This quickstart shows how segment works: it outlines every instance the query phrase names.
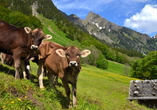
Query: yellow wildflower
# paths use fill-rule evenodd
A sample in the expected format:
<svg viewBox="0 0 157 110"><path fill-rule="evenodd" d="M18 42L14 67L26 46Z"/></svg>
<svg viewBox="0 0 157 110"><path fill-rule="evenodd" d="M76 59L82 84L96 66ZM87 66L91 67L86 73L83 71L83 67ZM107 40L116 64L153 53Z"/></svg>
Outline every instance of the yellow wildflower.
<svg viewBox="0 0 157 110"><path fill-rule="evenodd" d="M21 99L18 99L18 101L21 101Z"/></svg>
<svg viewBox="0 0 157 110"><path fill-rule="evenodd" d="M5 106L2 106L2 108L5 108Z"/></svg>
<svg viewBox="0 0 157 110"><path fill-rule="evenodd" d="M13 85L15 83L11 82L9 83Z"/></svg>
<svg viewBox="0 0 157 110"><path fill-rule="evenodd" d="M15 101L11 101L12 105L14 102Z"/></svg>

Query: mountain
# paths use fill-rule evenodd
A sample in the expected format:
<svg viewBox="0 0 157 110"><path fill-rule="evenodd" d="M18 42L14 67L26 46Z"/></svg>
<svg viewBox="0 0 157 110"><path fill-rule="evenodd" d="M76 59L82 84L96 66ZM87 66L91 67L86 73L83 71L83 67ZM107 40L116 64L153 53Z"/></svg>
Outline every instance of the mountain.
<svg viewBox="0 0 157 110"><path fill-rule="evenodd" d="M100 41L114 48L119 48L136 51L142 53L147 53L151 51L156 51L157 49L157 45L156 40L157 42L157 37L155 37L151 38L151 37L145 34L141 34L141 33L135 31L128 28L119 26L109 21L104 18L103 18L99 15L92 12L89 12L89 13L84 20L83 20L76 15L73 14L68 16L68 19L75 24L85 29L91 35L96 38Z"/></svg>

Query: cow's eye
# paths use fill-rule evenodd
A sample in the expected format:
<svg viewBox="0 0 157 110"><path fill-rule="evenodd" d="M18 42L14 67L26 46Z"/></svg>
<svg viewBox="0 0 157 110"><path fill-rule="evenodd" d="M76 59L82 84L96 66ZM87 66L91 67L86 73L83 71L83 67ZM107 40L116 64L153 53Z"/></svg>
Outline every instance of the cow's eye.
<svg viewBox="0 0 157 110"><path fill-rule="evenodd" d="M80 54L75 55L78 57L80 57Z"/></svg>
<svg viewBox="0 0 157 110"><path fill-rule="evenodd" d="M32 32L31 37L34 38L35 38L34 34Z"/></svg>
<svg viewBox="0 0 157 110"><path fill-rule="evenodd" d="M70 57L69 54L66 54L66 57L69 58Z"/></svg>

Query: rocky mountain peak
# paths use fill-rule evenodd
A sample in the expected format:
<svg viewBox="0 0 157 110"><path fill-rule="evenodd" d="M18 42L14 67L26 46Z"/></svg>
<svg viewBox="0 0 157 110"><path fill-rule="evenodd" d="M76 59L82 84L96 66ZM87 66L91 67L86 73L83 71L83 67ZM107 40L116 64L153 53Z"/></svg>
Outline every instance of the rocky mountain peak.
<svg viewBox="0 0 157 110"><path fill-rule="evenodd" d="M83 20L76 15L74 14L72 14L68 16L68 19L73 22L77 25L84 26L83 24Z"/></svg>
<svg viewBox="0 0 157 110"><path fill-rule="evenodd" d="M142 34L140 33L125 27L122 27L111 22L102 17L101 16L90 11L84 20L81 19L75 15L70 15L69 18L73 23L78 25L82 27L82 29L84 29L91 35L95 37L104 43L112 47L116 48L120 48L124 49L137 51L143 53L147 53L150 51L156 51L157 49L156 43L157 41L157 35L152 38L151 38L147 35L146 34Z"/></svg>
<svg viewBox="0 0 157 110"><path fill-rule="evenodd" d="M90 11L86 17L85 20L91 22L94 20L92 19L97 20L102 20L103 19L100 15L96 14L91 11Z"/></svg>
<svg viewBox="0 0 157 110"><path fill-rule="evenodd" d="M86 16L85 21L87 21L97 25L99 27L106 28L112 30L110 29L117 30L121 28L121 27L109 21L104 18L101 17L101 16L90 11L88 15Z"/></svg>

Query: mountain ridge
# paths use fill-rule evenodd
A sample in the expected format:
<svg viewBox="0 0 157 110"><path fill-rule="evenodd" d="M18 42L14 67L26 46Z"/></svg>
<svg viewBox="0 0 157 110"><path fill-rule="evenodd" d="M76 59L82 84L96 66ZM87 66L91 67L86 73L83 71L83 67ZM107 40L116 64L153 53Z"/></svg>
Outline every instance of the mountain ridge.
<svg viewBox="0 0 157 110"><path fill-rule="evenodd" d="M119 48L136 51L138 52L145 53L145 54L150 52L151 51L156 51L157 49L157 44L155 43L157 40L157 38L155 37L151 38L151 37L145 34L140 33L133 30L125 27L119 26L116 24L109 21L104 18L103 18L99 15L94 13L91 11L90 11L84 20L83 20L76 15L73 14L68 16L68 19L75 24L80 26L86 30L87 30L88 33L94 37L95 37L105 44L110 46L114 48Z"/></svg>

